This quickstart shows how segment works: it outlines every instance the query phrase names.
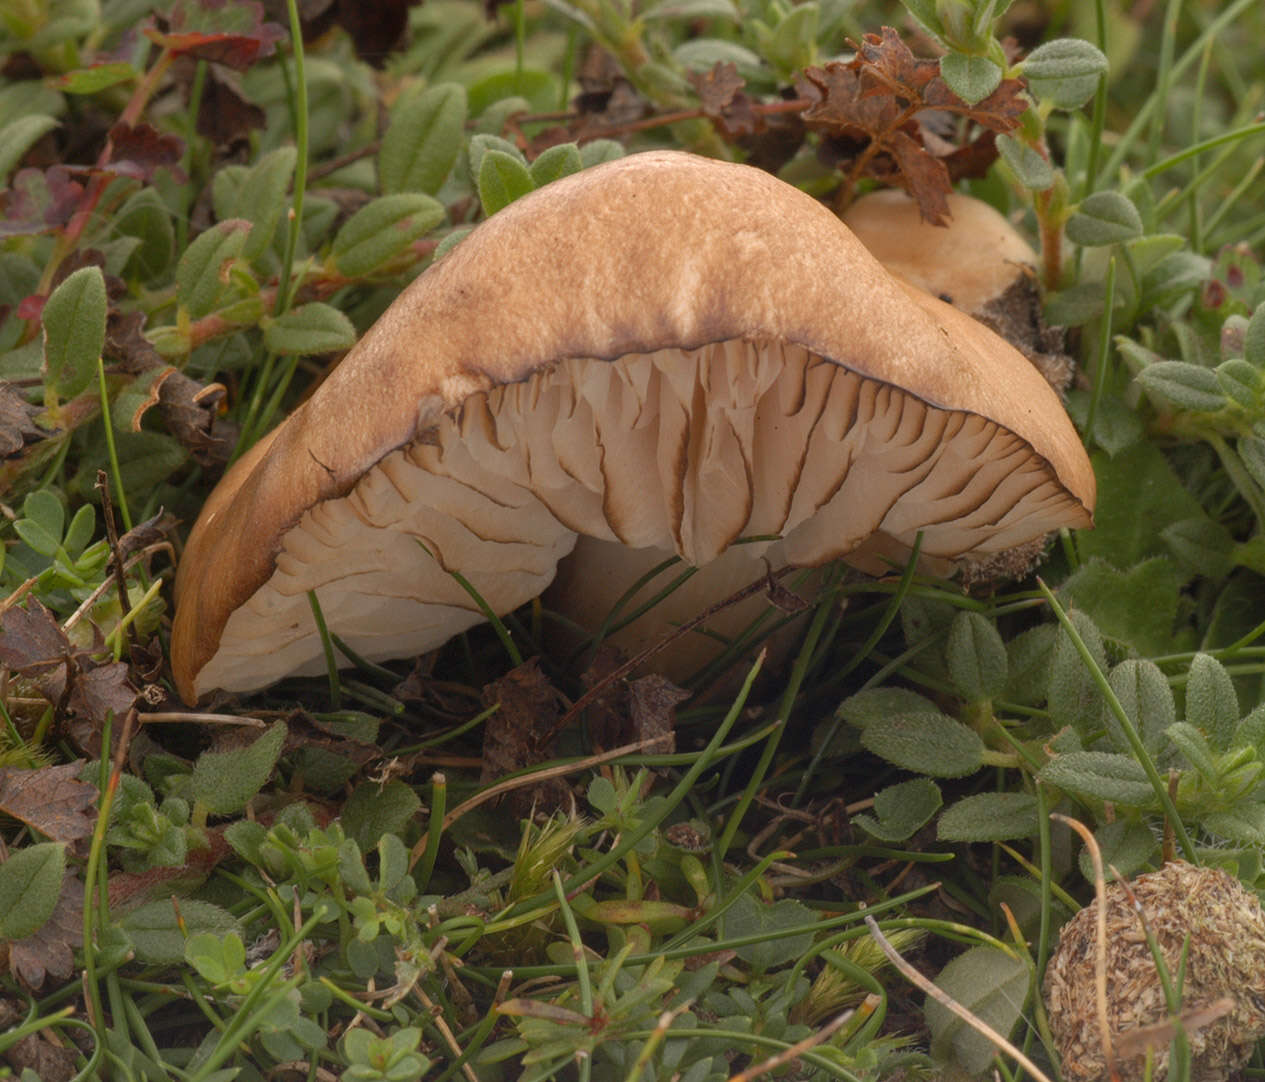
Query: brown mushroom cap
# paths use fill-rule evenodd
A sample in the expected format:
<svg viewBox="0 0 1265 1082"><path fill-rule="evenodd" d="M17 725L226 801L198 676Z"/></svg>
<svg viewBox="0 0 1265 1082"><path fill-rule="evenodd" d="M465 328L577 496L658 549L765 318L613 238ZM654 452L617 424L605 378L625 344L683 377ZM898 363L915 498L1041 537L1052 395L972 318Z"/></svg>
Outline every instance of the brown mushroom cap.
<svg viewBox="0 0 1265 1082"><path fill-rule="evenodd" d="M227 474L195 525L179 568L172 659L177 686L187 702L215 687L241 691L324 666L306 593L315 589L329 626L360 654L377 659L422 652L482 619L475 603L449 572L460 571L497 613L539 594L579 534L675 551L690 563L705 564L740 537L780 535L781 541L747 546L778 564L822 563L882 536L883 551L906 551L923 530L922 550L934 559L1004 550L1060 527L1089 525L1095 481L1085 452L1053 392L1014 350L973 320L889 276L828 209L763 171L674 152L633 155L549 185L499 212L405 290L312 397Z"/></svg>
<svg viewBox="0 0 1265 1082"><path fill-rule="evenodd" d="M1025 238L992 205L958 192L948 194L949 220L947 226L936 226L922 220L917 203L901 190L883 189L866 194L850 205L843 215L843 221L883 266L920 288L975 316L984 311L986 306L1002 297L1018 277L1034 273L1039 257Z"/></svg>

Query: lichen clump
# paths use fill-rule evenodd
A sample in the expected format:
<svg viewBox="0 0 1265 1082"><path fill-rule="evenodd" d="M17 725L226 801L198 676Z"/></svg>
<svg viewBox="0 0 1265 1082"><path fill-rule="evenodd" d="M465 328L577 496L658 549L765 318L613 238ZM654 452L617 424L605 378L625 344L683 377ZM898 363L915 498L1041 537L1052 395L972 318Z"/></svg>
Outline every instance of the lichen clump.
<svg viewBox="0 0 1265 1082"><path fill-rule="evenodd" d="M1175 982L1187 936L1189 940L1181 1004L1182 1012L1206 1007L1227 996L1234 1008L1212 1023L1188 1030L1193 1082L1220 1082L1247 1061L1255 1043L1265 1032L1265 918L1258 898L1226 872L1173 861L1155 872L1138 876L1130 885ZM1081 910L1065 925L1045 977L1045 997L1051 1028L1061 1057L1063 1077L1071 1082L1091 1082L1108 1077L1097 1016L1095 973L1097 901ZM1138 914L1124 886L1115 882L1106 889L1107 1013L1114 1046L1131 1031L1169 1020L1162 984ZM1145 1048L1126 1055L1115 1049L1116 1065L1123 1082L1143 1079L1146 1063ZM1153 1080L1160 1082L1168 1076L1169 1042L1162 1039L1154 1050Z"/></svg>

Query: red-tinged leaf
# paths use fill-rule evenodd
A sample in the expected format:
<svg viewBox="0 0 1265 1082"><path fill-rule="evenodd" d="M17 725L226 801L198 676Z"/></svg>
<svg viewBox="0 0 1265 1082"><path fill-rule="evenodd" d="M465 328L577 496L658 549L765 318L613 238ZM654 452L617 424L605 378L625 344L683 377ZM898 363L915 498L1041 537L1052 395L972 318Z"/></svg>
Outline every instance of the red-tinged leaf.
<svg viewBox="0 0 1265 1082"><path fill-rule="evenodd" d="M184 152L184 143L177 136L162 133L147 123L129 125L119 122L111 128L109 135L113 150L110 163L105 167L107 171L143 181L149 181L160 167L170 169L177 180L184 179L178 166Z"/></svg>
<svg viewBox="0 0 1265 1082"><path fill-rule="evenodd" d="M115 61L95 64L88 67L66 73L49 81L49 85L56 89L75 94L93 94L122 82L137 78L139 74L133 65L125 61Z"/></svg>
<svg viewBox="0 0 1265 1082"><path fill-rule="evenodd" d="M822 67L807 67L795 81L801 97L813 102L802 114L804 122L811 128L836 136L867 136L872 139L889 130L899 117L901 110L892 97L863 96L860 76L847 65L839 62L831 62Z"/></svg>
<svg viewBox="0 0 1265 1082"><path fill-rule="evenodd" d="M54 841L69 843L92 834L95 822L95 805L98 795L96 788L79 780L82 763L77 762L39 769L0 768L0 809Z"/></svg>
<svg viewBox="0 0 1265 1082"><path fill-rule="evenodd" d="M51 917L32 935L8 944L10 969L30 988L38 989L48 976L63 982L73 977L75 971L73 949L82 944L84 886L74 875L68 873L64 879L58 901Z"/></svg>
<svg viewBox="0 0 1265 1082"><path fill-rule="evenodd" d="M287 35L278 24L264 21L263 6L253 0L184 0L171 11L170 29L165 32L151 27L145 31L149 38L175 54L220 63L243 71L260 58L273 54L276 44Z"/></svg>
<svg viewBox="0 0 1265 1082"><path fill-rule="evenodd" d="M83 186L70 179L71 173L66 167L58 165L45 170L30 168L20 170L14 178L0 221L0 237L30 235L53 231L66 224L78 208L84 193Z"/></svg>

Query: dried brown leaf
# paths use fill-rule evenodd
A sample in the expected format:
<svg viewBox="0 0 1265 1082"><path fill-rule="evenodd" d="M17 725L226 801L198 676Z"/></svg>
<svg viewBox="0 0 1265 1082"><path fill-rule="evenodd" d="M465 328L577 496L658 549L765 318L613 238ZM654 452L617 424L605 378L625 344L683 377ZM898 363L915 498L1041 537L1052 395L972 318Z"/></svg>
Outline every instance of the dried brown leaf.
<svg viewBox="0 0 1265 1082"><path fill-rule="evenodd" d="M98 796L96 788L80 780L81 762L76 762L39 769L0 768L0 809L54 841L69 843L91 835L95 824L95 810L89 815L86 811L95 804Z"/></svg>
<svg viewBox="0 0 1265 1082"><path fill-rule="evenodd" d="M25 446L44 438L45 434L33 421L41 410L28 402L18 389L8 382L0 381L0 457L6 458L21 452Z"/></svg>
<svg viewBox="0 0 1265 1082"><path fill-rule="evenodd" d="M718 62L706 73L690 72L688 78L698 94L702 111L725 137L731 139L756 133L763 128L762 119L754 111L751 99L743 92L745 81L738 73L735 62Z"/></svg>
<svg viewBox="0 0 1265 1082"><path fill-rule="evenodd" d="M654 739L659 741L650 749L654 755L675 752L675 706L691 697L690 692L678 687L660 674L651 674L629 682L629 711L632 727L628 743Z"/></svg>
<svg viewBox="0 0 1265 1082"><path fill-rule="evenodd" d="M58 901L50 918L33 935L9 944L9 961L11 970L30 988L38 989L49 975L59 982L69 980L75 973L73 949L82 944L84 884L68 871L63 881ZM40 1079L52 1078L41 1073Z"/></svg>

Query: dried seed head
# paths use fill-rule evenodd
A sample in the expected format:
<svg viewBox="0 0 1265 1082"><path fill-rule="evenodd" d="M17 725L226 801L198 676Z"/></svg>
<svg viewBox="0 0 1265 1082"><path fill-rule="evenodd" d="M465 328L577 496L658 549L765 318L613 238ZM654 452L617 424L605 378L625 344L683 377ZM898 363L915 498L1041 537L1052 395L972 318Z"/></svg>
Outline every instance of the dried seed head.
<svg viewBox="0 0 1265 1082"><path fill-rule="evenodd" d="M1184 1015L1228 998L1234 1006L1209 1024L1188 1026L1193 1082L1220 1082L1246 1062L1256 1041L1265 1033L1265 917L1257 897L1224 871L1175 862L1133 880L1129 886L1163 955L1169 975L1176 981L1184 943L1189 939L1181 1007ZM1142 1080L1146 1062L1145 1042L1129 1042L1128 1033L1171 1020L1162 986L1137 910L1125 886L1115 882L1106 889L1107 1011L1119 1073L1123 1082ZM1059 944L1047 970L1044 991L1051 1027L1060 1054L1063 1076L1071 1082L1093 1082L1108 1077L1097 1019L1095 980L1097 902L1085 907L1063 927ZM1168 1074L1169 1040L1161 1028L1155 1042L1153 1079L1162 1082Z"/></svg>

